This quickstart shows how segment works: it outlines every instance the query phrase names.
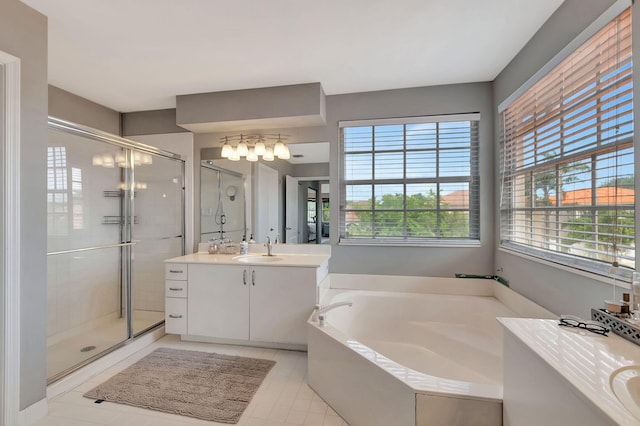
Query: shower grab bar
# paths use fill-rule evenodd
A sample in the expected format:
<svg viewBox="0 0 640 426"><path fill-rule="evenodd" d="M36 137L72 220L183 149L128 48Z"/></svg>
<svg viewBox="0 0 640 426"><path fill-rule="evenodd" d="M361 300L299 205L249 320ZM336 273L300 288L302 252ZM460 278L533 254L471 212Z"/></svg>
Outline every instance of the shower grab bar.
<svg viewBox="0 0 640 426"><path fill-rule="evenodd" d="M133 246L137 244L137 242L130 242L128 243L123 243L106 245L90 247L75 249L65 250L47 253L47 256L65 254L80 252L95 250L109 248L124 247L129 246Z"/></svg>

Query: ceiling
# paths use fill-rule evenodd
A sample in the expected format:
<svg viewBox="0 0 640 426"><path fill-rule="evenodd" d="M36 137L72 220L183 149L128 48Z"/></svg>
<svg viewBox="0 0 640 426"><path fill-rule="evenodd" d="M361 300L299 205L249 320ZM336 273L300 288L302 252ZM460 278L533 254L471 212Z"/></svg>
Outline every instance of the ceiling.
<svg viewBox="0 0 640 426"><path fill-rule="evenodd" d="M121 112L174 108L176 95L317 82L321 83L327 95L400 88L493 80L560 4L562 0L336 0L253 0L219 1L207 0L22 0L48 17L49 33L49 80L50 84Z"/></svg>

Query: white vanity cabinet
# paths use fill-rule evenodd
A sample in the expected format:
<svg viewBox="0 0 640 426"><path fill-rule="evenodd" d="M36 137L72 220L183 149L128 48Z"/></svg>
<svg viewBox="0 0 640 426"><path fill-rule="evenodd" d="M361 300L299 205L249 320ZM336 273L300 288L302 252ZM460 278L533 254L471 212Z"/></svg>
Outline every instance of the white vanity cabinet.
<svg viewBox="0 0 640 426"><path fill-rule="evenodd" d="M186 264L181 264L167 263L165 266L165 329L166 333L181 334L187 333L187 311L188 279L188 269Z"/></svg>
<svg viewBox="0 0 640 426"><path fill-rule="evenodd" d="M249 279L246 269L238 266L218 265L188 264L190 289L188 301L189 324L187 335L206 336L229 339L249 340Z"/></svg>
<svg viewBox="0 0 640 426"><path fill-rule="evenodd" d="M271 267L258 266L251 268L252 282L249 302L250 308L250 339L255 341L268 342L274 342L306 345L306 322L316 303L316 268Z"/></svg>
<svg viewBox="0 0 640 426"><path fill-rule="evenodd" d="M191 336L291 345L306 345L306 322L316 303L317 285L327 272L326 264L318 267L270 266L191 263L183 265L188 268L187 324L186 337Z"/></svg>

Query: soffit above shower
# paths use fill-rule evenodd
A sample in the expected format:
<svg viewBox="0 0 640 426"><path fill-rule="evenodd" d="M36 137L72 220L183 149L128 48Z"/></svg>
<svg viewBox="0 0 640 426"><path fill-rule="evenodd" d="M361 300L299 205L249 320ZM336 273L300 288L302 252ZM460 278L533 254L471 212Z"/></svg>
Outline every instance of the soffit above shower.
<svg viewBox="0 0 640 426"><path fill-rule="evenodd" d="M230 132L258 129L264 130L322 126L326 124L325 100L324 91L320 83L301 84L252 89L238 90L182 95L176 97L176 124L195 133Z"/></svg>

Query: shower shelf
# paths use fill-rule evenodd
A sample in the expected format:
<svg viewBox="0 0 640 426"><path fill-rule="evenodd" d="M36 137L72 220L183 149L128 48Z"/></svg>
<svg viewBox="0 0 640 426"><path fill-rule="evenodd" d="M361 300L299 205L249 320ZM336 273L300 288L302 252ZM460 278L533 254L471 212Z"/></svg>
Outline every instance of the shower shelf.
<svg viewBox="0 0 640 426"><path fill-rule="evenodd" d="M122 198L124 195L125 191L123 190L105 190L107 191L103 191L103 196L107 198ZM134 191L134 192L134 197L136 197L138 192Z"/></svg>
<svg viewBox="0 0 640 426"><path fill-rule="evenodd" d="M122 225L124 224L124 218L120 216L103 216L103 219L102 224L109 225L111 224ZM138 220L137 216L134 216L134 224L138 224Z"/></svg>

